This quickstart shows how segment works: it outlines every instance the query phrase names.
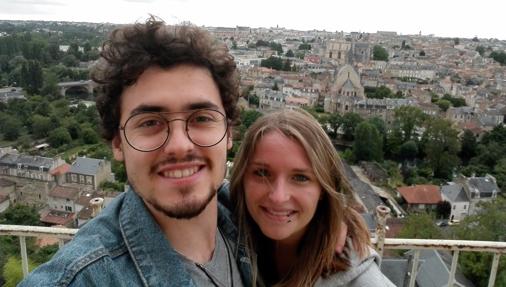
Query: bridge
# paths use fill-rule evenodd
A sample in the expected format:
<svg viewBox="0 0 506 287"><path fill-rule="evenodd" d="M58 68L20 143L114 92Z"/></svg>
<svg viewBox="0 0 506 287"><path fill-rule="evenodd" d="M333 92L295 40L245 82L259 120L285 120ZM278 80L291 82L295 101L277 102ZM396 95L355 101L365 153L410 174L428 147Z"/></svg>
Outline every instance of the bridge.
<svg viewBox="0 0 506 287"><path fill-rule="evenodd" d="M57 84L60 94L64 97L68 89L78 87L86 89L86 90L89 94L93 94L93 90L97 85L96 83L91 80L81 80L81 81L61 82Z"/></svg>

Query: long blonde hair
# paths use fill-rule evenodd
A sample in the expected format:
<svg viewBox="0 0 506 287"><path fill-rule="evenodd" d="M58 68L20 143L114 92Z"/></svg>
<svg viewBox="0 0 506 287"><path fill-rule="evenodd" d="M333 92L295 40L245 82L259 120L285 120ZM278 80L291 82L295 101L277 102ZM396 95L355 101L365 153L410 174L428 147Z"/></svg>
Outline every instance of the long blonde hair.
<svg viewBox="0 0 506 287"><path fill-rule="evenodd" d="M350 185L344 175L344 167L330 139L317 121L307 112L300 110L282 110L265 115L257 120L249 129L235 158L231 178L231 199L235 206L235 212L243 242L252 250L259 251L259 257L264 262L274 262L273 253L266 250L272 241L264 236L247 211L243 180L249 161L254 154L255 146L264 135L273 131L277 131L301 144L310 160L314 173L322 188L322 200L319 201L317 209L298 248L299 261L295 262L288 274L275 286L313 286L320 276L324 277L349 268L349 261L346 256L336 254L336 248L342 223L346 223L348 230L347 238L351 240L353 249L362 257L367 253L370 242L368 231L362 218L356 211L351 208L352 192ZM258 261L253 255L253 281L257 282L257 265Z"/></svg>

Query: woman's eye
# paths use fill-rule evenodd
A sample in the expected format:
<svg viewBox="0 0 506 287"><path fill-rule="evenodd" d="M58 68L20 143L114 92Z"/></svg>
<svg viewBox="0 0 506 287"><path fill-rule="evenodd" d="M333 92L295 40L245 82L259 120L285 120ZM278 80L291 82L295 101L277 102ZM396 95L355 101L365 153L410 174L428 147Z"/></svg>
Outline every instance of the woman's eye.
<svg viewBox="0 0 506 287"><path fill-rule="evenodd" d="M258 169L253 171L254 175L261 177L265 177L269 175L268 174L267 170L263 169Z"/></svg>
<svg viewBox="0 0 506 287"><path fill-rule="evenodd" d="M309 177L308 177L304 175L296 175L292 178L296 181L299 182L305 182L309 180Z"/></svg>

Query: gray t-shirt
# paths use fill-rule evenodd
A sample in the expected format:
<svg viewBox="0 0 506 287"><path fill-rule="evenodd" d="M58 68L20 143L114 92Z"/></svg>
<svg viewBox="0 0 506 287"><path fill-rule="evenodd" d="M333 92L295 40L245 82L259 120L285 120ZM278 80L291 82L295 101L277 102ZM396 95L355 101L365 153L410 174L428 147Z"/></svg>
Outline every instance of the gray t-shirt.
<svg viewBox="0 0 506 287"><path fill-rule="evenodd" d="M234 255L235 244L225 239L220 230L216 231L216 245L211 260L204 264L196 263L182 256L184 258L183 262L191 277L197 286L233 287L243 287L241 278Z"/></svg>

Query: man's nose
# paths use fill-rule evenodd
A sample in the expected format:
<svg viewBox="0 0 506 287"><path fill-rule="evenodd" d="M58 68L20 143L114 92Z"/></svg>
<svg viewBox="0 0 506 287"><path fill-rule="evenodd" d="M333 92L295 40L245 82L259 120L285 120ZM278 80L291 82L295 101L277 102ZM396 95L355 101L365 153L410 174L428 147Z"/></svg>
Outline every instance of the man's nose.
<svg viewBox="0 0 506 287"><path fill-rule="evenodd" d="M276 203L280 203L289 200L290 196L289 192L287 188L287 184L285 180L283 179L277 179L276 181L272 183L270 193L269 191L269 196L270 200Z"/></svg>
<svg viewBox="0 0 506 287"><path fill-rule="evenodd" d="M186 154L194 148L194 144L189 138L186 131L186 121L182 119L174 119L167 122L168 134L168 138L164 147L164 152L175 155L180 154Z"/></svg>

